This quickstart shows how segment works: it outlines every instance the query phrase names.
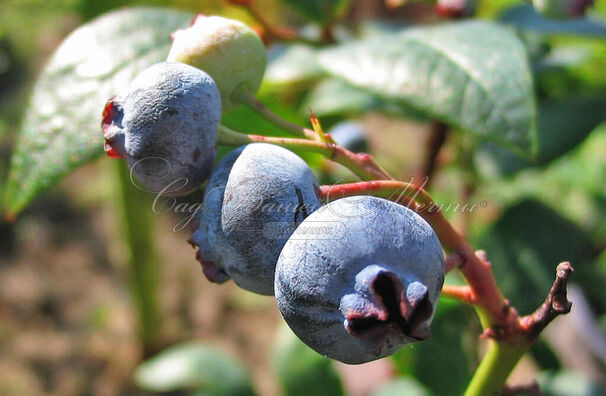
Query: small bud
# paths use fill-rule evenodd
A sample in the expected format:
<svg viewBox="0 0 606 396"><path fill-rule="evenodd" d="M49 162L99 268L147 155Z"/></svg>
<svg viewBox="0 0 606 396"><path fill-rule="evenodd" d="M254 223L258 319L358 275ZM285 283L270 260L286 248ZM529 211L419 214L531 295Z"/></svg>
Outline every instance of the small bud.
<svg viewBox="0 0 606 396"><path fill-rule="evenodd" d="M210 75L216 83L220 91L224 111L234 107L234 93L242 88L255 94L261 83L266 68L266 50L260 37L251 29L241 22L217 16L205 16L199 15L189 28L176 31L172 36L174 40L168 57L168 61L176 61L186 63L201 69Z"/></svg>

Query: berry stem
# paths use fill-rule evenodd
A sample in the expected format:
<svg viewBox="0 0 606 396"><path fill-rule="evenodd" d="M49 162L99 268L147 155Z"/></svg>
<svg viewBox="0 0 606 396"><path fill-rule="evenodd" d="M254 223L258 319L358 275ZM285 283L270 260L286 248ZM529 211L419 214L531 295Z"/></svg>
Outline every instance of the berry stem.
<svg viewBox="0 0 606 396"><path fill-rule="evenodd" d="M459 268L465 263L465 258L463 254L457 251L454 251L447 255L447 256L445 260L445 272L447 273L454 269Z"/></svg>
<svg viewBox="0 0 606 396"><path fill-rule="evenodd" d="M247 135L230 129L224 126L220 126L218 132L218 144L222 145L235 146L243 145L251 143L269 143L291 149L295 149L322 154L327 158L344 166L361 178L368 179L393 179L374 160L370 155L362 153L354 153L336 144L314 140L310 140L293 138L271 137L259 135Z"/></svg>
<svg viewBox="0 0 606 396"><path fill-rule="evenodd" d="M572 304L567 298L567 281L573 269L569 262L562 262L556 268L556 278L550 291L544 303L533 313L518 319L518 332L505 339L495 339L491 340L487 351L468 386L464 395L468 396L499 395L504 387L507 378L518 362L537 339L541 331L558 316L569 312ZM492 337L491 328L484 334Z"/></svg>
<svg viewBox="0 0 606 396"><path fill-rule="evenodd" d="M525 331L528 337L531 341L535 340L548 324L560 315L569 313L572 307L572 303L567 299L567 282L570 275L574 270L569 262L562 262L557 266L556 273L556 279L550 291L548 296L542 305L532 314L525 316L521 319L521 325Z"/></svg>
<svg viewBox="0 0 606 396"><path fill-rule="evenodd" d="M455 299L464 302L464 303L472 305L476 303L476 299L471 288L468 286L458 286L444 285L442 289L441 295L445 297Z"/></svg>
<svg viewBox="0 0 606 396"><path fill-rule="evenodd" d="M319 140L319 137L317 133L311 129L305 128L285 120L273 112L255 97L253 93L246 89L241 89L234 93L236 99L247 106L261 117L280 128L296 136L313 140Z"/></svg>
<svg viewBox="0 0 606 396"><path fill-rule="evenodd" d="M427 205L431 205L433 201L432 197L421 187L415 184L392 180L375 180L373 181L366 181L346 184L326 185L320 187L320 197L327 201L333 201L340 198L345 197L363 195L370 195L388 199L399 203L411 205L411 203ZM404 203L404 199L409 199L405 202Z"/></svg>
<svg viewBox="0 0 606 396"><path fill-rule="evenodd" d="M519 343L514 343L510 342L506 343L490 339L488 349L470 382L463 396L475 396L498 395L503 388L506 380L509 375L518 362L528 350L530 346L524 339Z"/></svg>
<svg viewBox="0 0 606 396"><path fill-rule="evenodd" d="M484 328L496 327L507 330L505 333L514 332L518 329L518 316L515 310L510 309L509 305L502 295L495 281L490 264L482 251L474 252L469 244L451 225L440 210L434 211L421 210L417 212L430 223L436 232L445 249L459 252L463 257L463 261L459 268L461 272L471 289L477 303L478 313ZM506 337L506 333L501 335Z"/></svg>

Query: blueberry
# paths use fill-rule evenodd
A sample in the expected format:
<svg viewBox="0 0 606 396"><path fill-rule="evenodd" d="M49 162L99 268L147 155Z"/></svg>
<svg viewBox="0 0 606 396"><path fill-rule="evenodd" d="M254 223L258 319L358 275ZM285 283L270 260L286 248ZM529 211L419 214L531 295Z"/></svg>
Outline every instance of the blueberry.
<svg viewBox="0 0 606 396"><path fill-rule="evenodd" d="M172 36L174 40L167 59L171 61L177 61L189 64L205 71L214 79L221 93L223 108L225 112L234 106L234 94L240 89L245 89L254 94L259 88L266 68L267 58L265 47L260 37L251 29L241 22L223 17L198 15L194 20L189 28L176 31Z"/></svg>
<svg viewBox="0 0 606 396"><path fill-rule="evenodd" d="M213 171L206 189L203 210L196 216L197 229L191 239L192 243L199 248L197 258L201 262L205 276L213 282L222 283L231 278L242 288L261 294L273 295L275 264L283 246L296 227L314 210L320 206L315 178L307 164L299 157L286 149L271 144L257 143L241 147L231 152L218 163Z"/></svg>
<svg viewBox="0 0 606 396"><path fill-rule="evenodd" d="M533 0L532 2L535 9L539 14L545 17L555 19L570 19L584 16L588 8L594 5L594 0Z"/></svg>
<svg viewBox="0 0 606 396"><path fill-rule="evenodd" d="M343 121L332 127L328 132L333 139L341 146L351 151L359 153L360 152L367 152L368 150L367 134L365 128L361 123L354 121Z"/></svg>
<svg viewBox="0 0 606 396"><path fill-rule="evenodd" d="M290 327L306 344L319 353L349 364L360 364L389 355L406 344L429 338L429 327L441 290L445 274L443 253L440 242L431 227L415 212L405 207L380 198L361 196L336 200L313 213L302 222L285 245L277 262L275 280L275 294L280 311Z"/></svg>
<svg viewBox="0 0 606 396"><path fill-rule="evenodd" d="M184 195L198 188L208 177L216 156L216 135L221 115L220 95L212 78L199 69L178 62L164 62L152 66L141 72L129 86L125 95L110 99L104 109L102 126L106 143L105 149L109 156L125 158L135 178L148 190L159 192L166 188L165 195Z"/></svg>

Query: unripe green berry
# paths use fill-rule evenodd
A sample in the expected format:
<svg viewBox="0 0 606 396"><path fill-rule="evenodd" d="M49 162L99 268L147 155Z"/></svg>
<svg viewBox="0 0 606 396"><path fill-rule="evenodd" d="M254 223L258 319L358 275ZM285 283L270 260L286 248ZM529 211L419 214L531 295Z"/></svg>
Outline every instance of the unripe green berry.
<svg viewBox="0 0 606 396"><path fill-rule="evenodd" d="M208 16L198 15L189 28L179 30L173 33L173 43L167 60L186 63L203 70L213 78L217 85L221 94L223 110L228 110L236 104L234 100L234 93L242 88L254 94L259 89L265 70L267 60L265 48L259 36L251 29L241 22L217 16Z"/></svg>

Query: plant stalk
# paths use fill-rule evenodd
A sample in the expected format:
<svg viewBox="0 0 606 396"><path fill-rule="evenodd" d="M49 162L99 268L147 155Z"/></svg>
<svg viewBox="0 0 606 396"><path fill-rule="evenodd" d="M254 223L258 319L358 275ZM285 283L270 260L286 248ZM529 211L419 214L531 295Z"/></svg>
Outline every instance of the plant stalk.
<svg viewBox="0 0 606 396"><path fill-rule="evenodd" d="M508 377L519 361L528 350L531 344L524 340L518 344L511 342L506 343L499 341L491 340L488 349L465 391L464 396L491 396L500 394Z"/></svg>
<svg viewBox="0 0 606 396"><path fill-rule="evenodd" d="M235 94L235 99L244 104L257 114L269 122L289 133L295 136L313 140L319 140L319 136L315 131L308 128L305 128L290 122L282 118L273 112L257 99L253 93L246 89L240 89Z"/></svg>
<svg viewBox="0 0 606 396"><path fill-rule="evenodd" d="M377 164L370 155L362 153L354 153L338 145L323 141L293 138L271 137L259 135L247 135L230 129L224 126L219 126L217 141L219 145L237 146L252 143L270 143L286 148L318 153L333 161L338 163L344 166L361 178L366 179L379 180L383 179L388 180L394 180L391 176Z"/></svg>
<svg viewBox="0 0 606 396"><path fill-rule="evenodd" d="M159 322L157 262L155 248L156 244L154 240L154 225L149 206L144 204L148 198L146 193L136 188L131 181L130 172L125 161L114 161L116 178L118 182L120 212L122 233L127 249L127 269L129 290L133 304L137 312L137 330L143 350L143 357L146 358L155 353L158 345Z"/></svg>

